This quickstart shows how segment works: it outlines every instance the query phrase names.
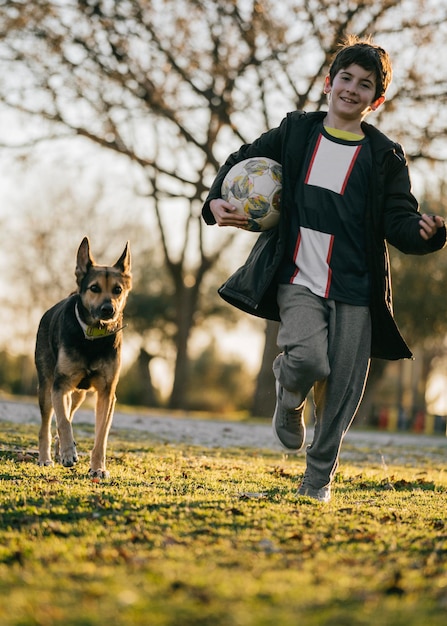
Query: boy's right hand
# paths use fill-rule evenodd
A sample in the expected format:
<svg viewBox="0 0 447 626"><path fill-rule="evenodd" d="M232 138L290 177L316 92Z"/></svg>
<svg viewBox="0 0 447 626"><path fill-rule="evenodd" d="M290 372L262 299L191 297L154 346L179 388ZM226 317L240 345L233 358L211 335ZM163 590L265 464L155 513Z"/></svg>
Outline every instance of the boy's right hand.
<svg viewBox="0 0 447 626"><path fill-rule="evenodd" d="M248 218L246 215L242 215L236 212L238 210L234 206L221 198L210 201L210 209L215 219L218 226L230 226L244 228L248 223Z"/></svg>

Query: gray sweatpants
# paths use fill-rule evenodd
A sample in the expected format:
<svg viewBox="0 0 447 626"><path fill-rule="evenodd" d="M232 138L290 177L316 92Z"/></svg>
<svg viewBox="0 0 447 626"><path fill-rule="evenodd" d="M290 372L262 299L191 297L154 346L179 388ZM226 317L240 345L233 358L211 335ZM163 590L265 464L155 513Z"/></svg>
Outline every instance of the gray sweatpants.
<svg viewBox="0 0 447 626"><path fill-rule="evenodd" d="M317 296L305 287L300 285L287 284L279 286L278 297L281 320L278 335L278 347L282 351L274 361L273 370L276 378L285 390L282 399L292 407L299 406L313 387L315 410L315 428L313 440L306 450L306 482L317 489L330 484L338 466L341 444L355 416L363 394L370 363L371 325L369 307L351 305Z"/></svg>

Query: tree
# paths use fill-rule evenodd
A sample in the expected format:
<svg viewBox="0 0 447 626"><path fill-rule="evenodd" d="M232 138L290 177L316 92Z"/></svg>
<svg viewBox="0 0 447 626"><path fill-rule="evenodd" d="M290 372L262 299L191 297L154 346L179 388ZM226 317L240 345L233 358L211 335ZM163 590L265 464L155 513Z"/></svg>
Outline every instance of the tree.
<svg viewBox="0 0 447 626"><path fill-rule="evenodd" d="M280 121L286 111L295 108L317 109L324 106L323 78L340 38L346 33L375 34L376 40L386 46L399 63L382 128L398 139L404 137L414 159L429 158L433 162L444 158L442 141L446 134L447 115L440 105L446 90L447 74L442 54L447 20L447 7L433 0L365 0L356 3L327 0L273 2L269 0L151 0L78 0L27 2L17 0L0 0L0 66L0 98L3 106L46 123L40 128L33 127L29 142L61 137L86 138L102 149L123 156L143 172L140 188L150 206L175 302L176 366L170 406L179 408L184 403L188 366L188 344L193 328L198 324L201 294L208 275L240 239L238 232L205 232L199 213L206 190L225 154Z"/></svg>

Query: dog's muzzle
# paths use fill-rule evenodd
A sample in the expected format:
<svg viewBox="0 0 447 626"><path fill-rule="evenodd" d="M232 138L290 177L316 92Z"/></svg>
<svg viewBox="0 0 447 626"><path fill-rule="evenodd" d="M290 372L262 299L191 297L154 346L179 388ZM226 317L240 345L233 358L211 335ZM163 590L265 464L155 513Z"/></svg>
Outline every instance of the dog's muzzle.
<svg viewBox="0 0 447 626"><path fill-rule="evenodd" d="M102 304L99 310L100 316L99 316L101 320L108 320L113 319L115 312L114 308L112 304L107 302Z"/></svg>

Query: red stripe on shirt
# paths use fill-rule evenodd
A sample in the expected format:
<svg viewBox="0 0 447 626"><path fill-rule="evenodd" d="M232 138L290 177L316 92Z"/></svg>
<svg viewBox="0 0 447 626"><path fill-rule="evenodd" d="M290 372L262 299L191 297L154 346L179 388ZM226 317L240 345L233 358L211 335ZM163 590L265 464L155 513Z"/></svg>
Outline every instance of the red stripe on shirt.
<svg viewBox="0 0 447 626"><path fill-rule="evenodd" d="M344 180L342 187L340 191L340 195L343 195L350 175L354 166L356 160L360 150L362 146L358 146L354 154Z"/></svg>
<svg viewBox="0 0 447 626"><path fill-rule="evenodd" d="M330 239L330 242L328 250L327 259L326 259L328 267L328 278L325 293L325 297L328 298L329 296L330 289L332 276L332 271L330 267L330 262L332 254L334 240L334 236L332 235Z"/></svg>
<svg viewBox="0 0 447 626"><path fill-rule="evenodd" d="M304 183L308 185L308 180L310 176L315 158L317 153L322 139L322 135L320 134L319 134L310 162L306 175Z"/></svg>

